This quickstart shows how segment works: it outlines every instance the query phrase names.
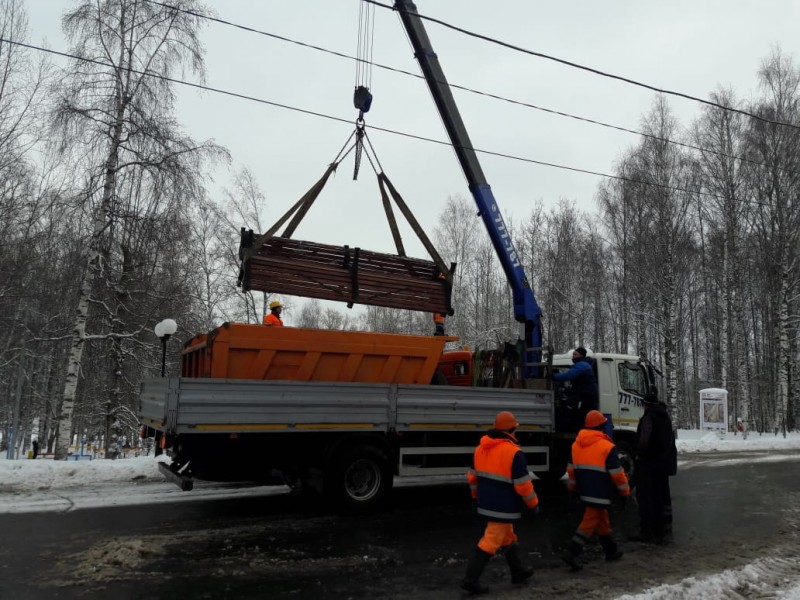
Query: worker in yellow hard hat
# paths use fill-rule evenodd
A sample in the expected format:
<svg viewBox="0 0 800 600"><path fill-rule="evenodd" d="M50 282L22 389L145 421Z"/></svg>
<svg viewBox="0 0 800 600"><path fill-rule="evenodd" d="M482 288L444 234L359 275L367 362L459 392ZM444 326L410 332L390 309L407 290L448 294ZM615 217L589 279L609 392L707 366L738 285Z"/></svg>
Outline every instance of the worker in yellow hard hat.
<svg viewBox="0 0 800 600"><path fill-rule="evenodd" d="M276 300L271 302L269 305L270 313L264 316L263 320L263 324L267 326L283 326L284 324L280 316L282 311L283 305L281 302Z"/></svg>

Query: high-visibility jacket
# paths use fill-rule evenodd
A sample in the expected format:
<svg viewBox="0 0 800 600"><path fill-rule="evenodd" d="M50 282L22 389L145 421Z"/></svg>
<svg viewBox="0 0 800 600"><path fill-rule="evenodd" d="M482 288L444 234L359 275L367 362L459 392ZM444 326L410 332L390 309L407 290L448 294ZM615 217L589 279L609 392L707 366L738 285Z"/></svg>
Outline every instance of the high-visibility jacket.
<svg viewBox="0 0 800 600"><path fill-rule="evenodd" d="M278 316L273 313L264 316L263 320L263 324L269 326L283 326L283 321Z"/></svg>
<svg viewBox="0 0 800 600"><path fill-rule="evenodd" d="M581 429L572 447L571 463L567 466L568 480L568 490L577 491L582 502L591 506L608 507L614 495L628 496L630 492L627 477L620 463L615 445L607 435L601 431L589 429Z"/></svg>
<svg viewBox="0 0 800 600"><path fill-rule="evenodd" d="M467 477L473 499L477 499L477 513L491 521L504 522L512 522L521 518L523 503L532 509L539 504L532 481L532 475L528 472L526 459L515 437L509 433L497 430L490 430L481 440L474 453L473 466L467 473Z"/></svg>

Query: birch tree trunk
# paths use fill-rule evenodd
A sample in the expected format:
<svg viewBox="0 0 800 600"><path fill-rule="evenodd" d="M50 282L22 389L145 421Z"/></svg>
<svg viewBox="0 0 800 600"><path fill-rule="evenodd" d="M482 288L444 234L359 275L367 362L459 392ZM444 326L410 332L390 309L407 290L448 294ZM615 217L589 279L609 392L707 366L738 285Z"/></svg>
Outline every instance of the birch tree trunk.
<svg viewBox="0 0 800 600"><path fill-rule="evenodd" d="M81 280L80 293L77 303L74 326L61 405L61 410L58 421L58 434L54 451L54 459L63 461L67 457L72 436L72 420L81 367L81 362L86 336L86 326L95 280L101 268L101 238L108 223L108 215L115 186L116 172L119 159L119 147L122 134L123 120L127 104L122 94L123 90L118 87L116 111L108 153L105 162L104 181L100 206L96 212L92 234L87 257L87 263ZM120 20L120 31L125 31L125 19L123 14Z"/></svg>
<svg viewBox="0 0 800 600"><path fill-rule="evenodd" d="M781 284L778 308L778 316L776 324L776 336L778 351L777 392L777 421L776 425L785 439L787 431L787 414L789 391L789 363L792 358L789 352L790 347L789 336L789 278L787 270L783 270L781 274Z"/></svg>

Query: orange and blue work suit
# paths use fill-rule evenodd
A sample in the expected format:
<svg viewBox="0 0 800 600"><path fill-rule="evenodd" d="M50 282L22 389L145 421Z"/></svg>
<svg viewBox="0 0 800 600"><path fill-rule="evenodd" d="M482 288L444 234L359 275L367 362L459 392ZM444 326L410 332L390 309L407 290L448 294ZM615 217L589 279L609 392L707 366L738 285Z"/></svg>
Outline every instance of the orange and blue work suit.
<svg viewBox="0 0 800 600"><path fill-rule="evenodd" d="M526 459L515 437L510 433L498 430L490 430L481 440L474 453L473 468L468 471L467 477L473 500L477 500L477 513L488 520L486 531L477 546L483 551L494 556L501 547L506 547L517 541L513 528L513 522L522 518L523 504L532 509L538 506L538 498L533 487L532 476L528 471Z"/></svg>
<svg viewBox="0 0 800 600"><path fill-rule="evenodd" d="M612 502L612 497L616 495L627 497L630 493L627 477L620 463L615 445L607 435L601 431L592 429L581 429L572 447L572 462L567 466L568 480L568 489L573 492L577 492L585 507L583 518L572 541L582 546L596 533L600 536L610 536L611 530L608 509Z"/></svg>
<svg viewBox="0 0 800 600"><path fill-rule="evenodd" d="M263 324L269 326L283 326L283 320L273 312L269 314L264 316L263 320Z"/></svg>

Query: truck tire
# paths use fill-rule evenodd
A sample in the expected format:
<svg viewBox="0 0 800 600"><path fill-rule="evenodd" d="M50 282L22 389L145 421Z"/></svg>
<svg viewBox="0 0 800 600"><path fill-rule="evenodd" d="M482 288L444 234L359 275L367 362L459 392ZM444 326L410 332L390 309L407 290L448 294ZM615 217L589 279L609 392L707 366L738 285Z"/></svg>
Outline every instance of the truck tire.
<svg viewBox="0 0 800 600"><path fill-rule="evenodd" d="M323 485L323 492L330 501L340 508L348 512L363 513L375 510L387 500L393 483L393 472L385 452L374 445L360 444L343 449L333 457L327 469Z"/></svg>
<svg viewBox="0 0 800 600"><path fill-rule="evenodd" d="M554 468L553 470L545 471L539 471L535 472L536 477L541 480L547 482L556 482L561 480L564 476L566 472L566 467L561 468Z"/></svg>
<svg viewBox="0 0 800 600"><path fill-rule="evenodd" d="M633 447L628 441L618 441L616 444L618 454L620 462L629 480L632 481L634 473L634 454Z"/></svg>
<svg viewBox="0 0 800 600"><path fill-rule="evenodd" d="M551 482L557 482L565 475L567 465L571 457L571 440L554 440L551 445L549 459L548 471L538 471L535 473L538 478L544 481Z"/></svg>

